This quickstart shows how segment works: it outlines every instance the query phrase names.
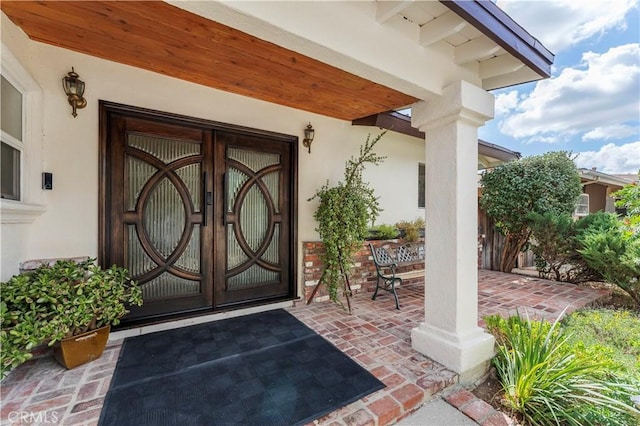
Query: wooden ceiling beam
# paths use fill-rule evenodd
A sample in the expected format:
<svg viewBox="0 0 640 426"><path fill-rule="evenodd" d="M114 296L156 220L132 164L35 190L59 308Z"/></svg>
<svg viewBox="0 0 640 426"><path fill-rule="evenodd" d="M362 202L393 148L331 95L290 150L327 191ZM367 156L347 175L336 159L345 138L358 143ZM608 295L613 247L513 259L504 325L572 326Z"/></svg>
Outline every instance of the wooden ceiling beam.
<svg viewBox="0 0 640 426"><path fill-rule="evenodd" d="M349 120L414 103L417 99L303 55L160 1L136 1L124 2L112 1L62 2L1 1L0 7L7 16L34 40L218 89L336 118Z"/></svg>

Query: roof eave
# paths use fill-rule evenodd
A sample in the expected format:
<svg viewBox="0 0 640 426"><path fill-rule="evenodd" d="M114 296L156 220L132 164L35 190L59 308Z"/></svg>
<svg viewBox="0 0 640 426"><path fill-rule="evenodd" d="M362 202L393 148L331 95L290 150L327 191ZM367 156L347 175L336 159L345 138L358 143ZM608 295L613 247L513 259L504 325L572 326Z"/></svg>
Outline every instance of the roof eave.
<svg viewBox="0 0 640 426"><path fill-rule="evenodd" d="M551 76L551 66L554 60L554 55L507 14L491 1L481 0L440 0L443 4L477 28L484 34L507 51L522 61L542 78L547 78Z"/></svg>
<svg viewBox="0 0 640 426"><path fill-rule="evenodd" d="M592 183L600 183L606 185L623 187L627 185L633 183L626 179L608 174L594 170L582 168L579 171L582 179L588 180Z"/></svg>
<svg viewBox="0 0 640 426"><path fill-rule="evenodd" d="M389 111L357 119L352 121L352 125L373 126L389 130L424 140L425 138L425 133L411 126L411 121L409 117L396 111ZM501 146L478 139L478 154L505 162L516 160L521 158L521 154Z"/></svg>

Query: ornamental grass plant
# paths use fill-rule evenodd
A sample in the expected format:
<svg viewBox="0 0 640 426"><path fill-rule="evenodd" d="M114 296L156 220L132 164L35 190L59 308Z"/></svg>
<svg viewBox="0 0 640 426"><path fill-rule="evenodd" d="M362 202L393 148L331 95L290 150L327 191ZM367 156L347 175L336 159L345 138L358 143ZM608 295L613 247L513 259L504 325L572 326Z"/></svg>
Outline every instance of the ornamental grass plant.
<svg viewBox="0 0 640 426"><path fill-rule="evenodd" d="M634 405L631 398L640 393L640 385L625 374L620 374L623 368L608 356L594 357L587 351L575 351L568 334L562 329L557 321L552 324L542 321L533 321L518 314L508 319L495 316L485 318L488 330L494 334L498 345L497 354L493 361L504 391L502 405L527 425L632 425L640 421L640 411Z"/></svg>

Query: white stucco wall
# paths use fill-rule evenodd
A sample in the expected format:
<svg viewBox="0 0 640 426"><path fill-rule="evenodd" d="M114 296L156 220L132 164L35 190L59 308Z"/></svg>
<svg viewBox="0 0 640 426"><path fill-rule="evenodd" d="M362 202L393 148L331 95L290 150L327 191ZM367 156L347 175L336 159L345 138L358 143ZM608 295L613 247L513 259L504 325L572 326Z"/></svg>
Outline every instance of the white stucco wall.
<svg viewBox="0 0 640 426"><path fill-rule="evenodd" d="M414 220L419 216L424 218L425 208L418 208L418 163L425 164L425 145L423 140L389 131L384 136L378 144L375 152L387 158L380 165L368 167L363 174L364 179L375 189L380 199L380 204L383 210L375 224L393 224L401 220ZM369 132L373 136L378 134L378 130L368 127L353 130L361 134L356 139L363 142Z"/></svg>
<svg viewBox="0 0 640 426"><path fill-rule="evenodd" d="M397 89L420 99L425 99L441 92L442 88L454 81L462 79L479 84L477 69L468 65L456 65L453 60L454 48L442 42L425 47L416 42L416 28L398 15L388 23L376 23L377 1L237 1L205 2L168 1L176 6L317 59L363 77Z"/></svg>
<svg viewBox="0 0 640 426"><path fill-rule="evenodd" d="M342 176L345 159L355 154L368 133L377 134L380 129L354 126L350 123L221 91L29 40L24 33L2 14L2 41L42 88L43 125L41 170L34 170L38 177L43 170L53 173L53 190L39 193L39 201L47 210L30 225L4 224L2 228L2 281L17 272L18 262L28 259L98 255L98 101L103 100L298 136L302 139L304 126L310 121L316 130L311 155L299 144L299 241L317 239L313 217L314 204L306 201L328 178L333 183ZM393 223L402 219L413 219L421 212L417 208L417 164L424 161L424 143L416 139L389 131L380 143L378 152L389 157L381 166L367 171L366 175L378 192L384 212L378 223ZM78 111L78 118L73 118L60 81L73 66L86 84L87 107Z"/></svg>

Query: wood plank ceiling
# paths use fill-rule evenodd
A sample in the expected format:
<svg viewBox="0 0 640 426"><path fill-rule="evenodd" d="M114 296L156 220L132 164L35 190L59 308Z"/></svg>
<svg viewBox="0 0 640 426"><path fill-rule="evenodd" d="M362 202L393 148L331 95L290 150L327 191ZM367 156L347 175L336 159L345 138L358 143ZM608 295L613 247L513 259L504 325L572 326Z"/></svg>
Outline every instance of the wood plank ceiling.
<svg viewBox="0 0 640 426"><path fill-rule="evenodd" d="M0 2L1 10L33 40L174 77L206 86L344 120L351 120L409 105L418 99L347 72L160 1L4 1Z"/></svg>

